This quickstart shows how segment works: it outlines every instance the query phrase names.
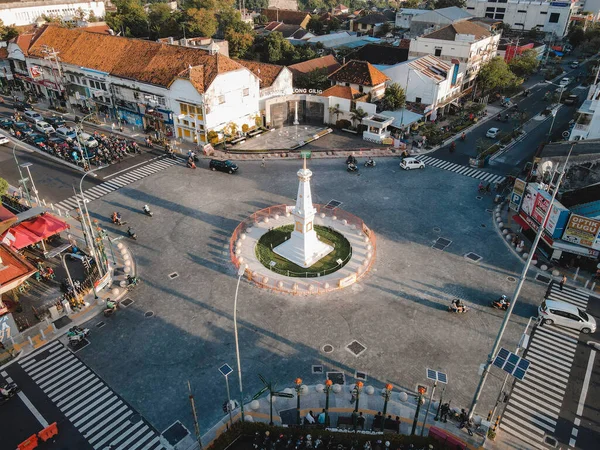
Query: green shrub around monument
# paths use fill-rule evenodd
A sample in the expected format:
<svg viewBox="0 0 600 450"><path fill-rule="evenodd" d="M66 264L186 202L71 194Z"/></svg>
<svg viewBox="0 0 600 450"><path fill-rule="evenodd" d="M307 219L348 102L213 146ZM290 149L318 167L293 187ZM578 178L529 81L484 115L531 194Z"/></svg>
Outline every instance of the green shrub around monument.
<svg viewBox="0 0 600 450"><path fill-rule="evenodd" d="M315 230L317 235L320 240L334 247L333 251L308 268L304 268L293 263L277 254L272 250L290 238L294 225L290 224L270 230L261 237L256 245L255 252L258 259L266 268L280 274L295 277L313 277L322 276L334 272L344 266L350 259L352 251L349 241L341 234L331 228L318 225L315 225ZM337 260L342 260L341 265ZM275 261L275 265L270 264Z"/></svg>

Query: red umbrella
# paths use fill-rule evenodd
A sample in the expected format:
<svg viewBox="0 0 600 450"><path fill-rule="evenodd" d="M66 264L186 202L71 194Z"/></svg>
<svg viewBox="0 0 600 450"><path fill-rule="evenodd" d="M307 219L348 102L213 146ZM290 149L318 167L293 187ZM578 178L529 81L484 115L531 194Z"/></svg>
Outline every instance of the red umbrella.
<svg viewBox="0 0 600 450"><path fill-rule="evenodd" d="M69 228L68 224L47 213L46 213L31 220L23 222L22 225L30 231L43 239L45 239Z"/></svg>

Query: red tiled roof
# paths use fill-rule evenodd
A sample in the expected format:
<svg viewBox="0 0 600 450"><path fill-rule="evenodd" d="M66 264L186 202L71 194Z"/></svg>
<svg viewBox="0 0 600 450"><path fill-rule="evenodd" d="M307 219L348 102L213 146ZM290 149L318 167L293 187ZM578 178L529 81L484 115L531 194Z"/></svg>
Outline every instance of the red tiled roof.
<svg viewBox="0 0 600 450"><path fill-rule="evenodd" d="M252 72L259 78L260 82L260 89L270 87L274 82L284 68L284 66L277 65L258 62L254 61L244 60L235 60L240 64L248 69Z"/></svg>
<svg viewBox="0 0 600 450"><path fill-rule="evenodd" d="M37 269L15 251L4 244L0 244L0 258L2 261L1 266L4 267L0 271L0 286L4 285L8 285L20 279L24 280L35 273Z"/></svg>
<svg viewBox="0 0 600 450"><path fill-rule="evenodd" d="M308 20L310 20L310 16L308 13L300 11L288 10L273 8L266 8L262 10L261 14L266 16L269 21L275 21L282 22L286 24L299 25L305 26Z"/></svg>
<svg viewBox="0 0 600 450"><path fill-rule="evenodd" d="M326 68L328 75L332 73L341 67L333 55L325 56L309 60L299 63L288 66L294 75L298 75L305 74L317 69L321 69Z"/></svg>
<svg viewBox="0 0 600 450"><path fill-rule="evenodd" d="M364 61L351 60L339 69L330 75L329 79L337 82L357 84L364 86L376 86L386 82L389 78L384 74L368 62Z"/></svg>
<svg viewBox="0 0 600 450"><path fill-rule="evenodd" d="M335 97L342 98L350 100L354 100L356 97L362 95L359 91L348 86L335 85L329 88L324 91L320 95L324 97Z"/></svg>
<svg viewBox="0 0 600 450"><path fill-rule="evenodd" d="M65 63L106 72L116 76L167 87L178 77L188 78L190 74L189 68L194 67L191 79L198 92L203 93L218 74L241 69L240 65L228 57L219 54L211 55L202 49L164 44L157 42L126 38L89 32L84 29L69 29L53 26L43 26L29 47L29 55L40 58L44 56L42 50L45 45L52 47L60 53L61 60Z"/></svg>
<svg viewBox="0 0 600 450"><path fill-rule="evenodd" d="M18 36L13 39L13 42L17 44L25 56L26 55L28 54L28 50L33 39L35 35L35 31L31 33L27 33L18 35Z"/></svg>

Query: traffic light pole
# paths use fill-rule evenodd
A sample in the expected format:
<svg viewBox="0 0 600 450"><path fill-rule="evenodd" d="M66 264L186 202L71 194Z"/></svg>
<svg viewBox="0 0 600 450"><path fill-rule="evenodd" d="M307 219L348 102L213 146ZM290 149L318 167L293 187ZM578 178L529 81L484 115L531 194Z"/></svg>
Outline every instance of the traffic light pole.
<svg viewBox="0 0 600 450"><path fill-rule="evenodd" d="M525 265L523 269L516 287L508 310L505 315L499 331L484 367L483 372L469 409L468 418L471 419L473 415L490 370L494 357L499 349L502 338L511 316L515 305L522 288L536 250L549 217L551 210L564 175L566 171L566 167L573 147L572 145L570 150L563 169L554 188L553 193L543 220L539 227L538 231L535 238Z"/></svg>

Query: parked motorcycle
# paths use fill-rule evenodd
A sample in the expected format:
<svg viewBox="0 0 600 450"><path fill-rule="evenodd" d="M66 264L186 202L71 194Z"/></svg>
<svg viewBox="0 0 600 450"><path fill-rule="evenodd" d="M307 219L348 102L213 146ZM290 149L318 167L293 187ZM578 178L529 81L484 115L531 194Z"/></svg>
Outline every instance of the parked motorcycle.
<svg viewBox="0 0 600 450"><path fill-rule="evenodd" d="M127 275L126 279L127 285L127 289L130 290L137 286L140 281L136 276Z"/></svg>
<svg viewBox="0 0 600 450"><path fill-rule="evenodd" d="M510 305L510 301L508 299L506 295L502 295L499 299L496 300L491 302L491 306L495 308L503 310L507 310L508 309Z"/></svg>
<svg viewBox="0 0 600 450"><path fill-rule="evenodd" d="M12 382L10 383L5 383L2 385L0 385L0 403L2 403L15 396L21 390L17 385L16 383Z"/></svg>
<svg viewBox="0 0 600 450"><path fill-rule="evenodd" d="M90 330L86 328L84 329L75 325L74 327L70 328L67 334L68 340L70 345L75 346L82 342L89 334Z"/></svg>
<svg viewBox="0 0 600 450"><path fill-rule="evenodd" d="M374 167L376 166L376 162L371 158L369 158L364 164L365 167Z"/></svg>
<svg viewBox="0 0 600 450"><path fill-rule="evenodd" d="M153 217L153 214L147 205L144 205L143 210L144 214L150 217Z"/></svg>
<svg viewBox="0 0 600 450"><path fill-rule="evenodd" d="M118 308L118 302L110 301L112 300L108 299L107 298L106 307L103 312L104 316L107 317L111 316Z"/></svg>

